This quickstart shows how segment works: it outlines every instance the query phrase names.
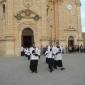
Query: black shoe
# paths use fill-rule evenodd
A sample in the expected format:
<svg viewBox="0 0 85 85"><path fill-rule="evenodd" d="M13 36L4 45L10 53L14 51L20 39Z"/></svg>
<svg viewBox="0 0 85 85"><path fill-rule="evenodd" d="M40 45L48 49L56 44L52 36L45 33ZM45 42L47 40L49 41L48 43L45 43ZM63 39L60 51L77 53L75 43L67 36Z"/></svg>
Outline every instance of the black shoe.
<svg viewBox="0 0 85 85"><path fill-rule="evenodd" d="M35 71L35 73L38 73L38 71Z"/></svg>
<svg viewBox="0 0 85 85"><path fill-rule="evenodd" d="M50 70L51 73L53 70Z"/></svg>
<svg viewBox="0 0 85 85"><path fill-rule="evenodd" d="M57 67L54 67L54 69L57 69Z"/></svg>
<svg viewBox="0 0 85 85"><path fill-rule="evenodd" d="M61 70L65 70L66 69L62 67Z"/></svg>
<svg viewBox="0 0 85 85"><path fill-rule="evenodd" d="M34 73L34 71L30 71L33 73Z"/></svg>

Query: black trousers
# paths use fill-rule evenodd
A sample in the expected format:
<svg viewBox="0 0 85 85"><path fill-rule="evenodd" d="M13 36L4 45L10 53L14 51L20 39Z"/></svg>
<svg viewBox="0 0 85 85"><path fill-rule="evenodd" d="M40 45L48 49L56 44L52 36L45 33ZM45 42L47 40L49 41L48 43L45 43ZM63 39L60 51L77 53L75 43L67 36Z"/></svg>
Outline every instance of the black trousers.
<svg viewBox="0 0 85 85"><path fill-rule="evenodd" d="M54 60L54 64L53 65L54 69L57 69L57 62L58 61Z"/></svg>
<svg viewBox="0 0 85 85"><path fill-rule="evenodd" d="M57 67L63 67L62 60L57 60Z"/></svg>
<svg viewBox="0 0 85 85"><path fill-rule="evenodd" d="M53 58L48 58L48 67L51 72L53 71Z"/></svg>
<svg viewBox="0 0 85 85"><path fill-rule="evenodd" d="M84 49L84 54L85 52L85 47Z"/></svg>
<svg viewBox="0 0 85 85"><path fill-rule="evenodd" d="M47 57L46 60L47 65L49 60Z"/></svg>
<svg viewBox="0 0 85 85"><path fill-rule="evenodd" d="M30 63L30 70L33 72L37 72L38 60L31 60Z"/></svg>
<svg viewBox="0 0 85 85"><path fill-rule="evenodd" d="M57 69L57 67L63 67L62 60L54 60L54 68Z"/></svg>
<svg viewBox="0 0 85 85"><path fill-rule="evenodd" d="M25 54L25 52L23 50L21 53L21 56L24 56Z"/></svg>

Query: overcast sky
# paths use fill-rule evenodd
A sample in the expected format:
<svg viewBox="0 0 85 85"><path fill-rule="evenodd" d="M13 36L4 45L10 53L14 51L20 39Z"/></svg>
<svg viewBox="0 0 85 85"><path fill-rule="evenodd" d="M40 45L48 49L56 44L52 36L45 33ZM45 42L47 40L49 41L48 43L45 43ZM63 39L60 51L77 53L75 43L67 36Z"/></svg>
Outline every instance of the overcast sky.
<svg viewBox="0 0 85 85"><path fill-rule="evenodd" d="M85 0L81 0L81 14L82 26L82 31L85 32Z"/></svg>

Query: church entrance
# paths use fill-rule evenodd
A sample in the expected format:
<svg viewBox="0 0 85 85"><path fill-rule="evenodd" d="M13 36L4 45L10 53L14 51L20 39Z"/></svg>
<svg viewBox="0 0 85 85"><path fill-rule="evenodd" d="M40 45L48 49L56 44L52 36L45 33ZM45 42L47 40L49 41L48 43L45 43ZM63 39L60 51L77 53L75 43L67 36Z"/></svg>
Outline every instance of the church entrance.
<svg viewBox="0 0 85 85"><path fill-rule="evenodd" d="M68 41L68 46L72 46L73 48L74 44L74 40L73 36L69 36Z"/></svg>
<svg viewBox="0 0 85 85"><path fill-rule="evenodd" d="M73 52L74 50L74 37L73 36L69 36L68 41L68 48L69 52Z"/></svg>
<svg viewBox="0 0 85 85"><path fill-rule="evenodd" d="M34 41L34 39L33 30L29 28L25 28L22 33L21 44L23 47L28 47L32 46L32 45Z"/></svg>

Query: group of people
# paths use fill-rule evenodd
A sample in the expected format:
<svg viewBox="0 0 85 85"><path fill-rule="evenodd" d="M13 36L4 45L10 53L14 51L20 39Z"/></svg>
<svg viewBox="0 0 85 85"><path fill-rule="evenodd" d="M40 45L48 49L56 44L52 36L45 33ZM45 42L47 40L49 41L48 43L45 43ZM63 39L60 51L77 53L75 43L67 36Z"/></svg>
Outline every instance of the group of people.
<svg viewBox="0 0 85 85"><path fill-rule="evenodd" d="M30 60L30 66L29 67L32 73L37 73L38 60L40 59L40 49L39 48L35 46L35 44L32 45L34 46L32 46L28 48L29 47L23 48L22 46L21 51L21 56L25 56L29 59L27 60Z"/></svg>
<svg viewBox="0 0 85 85"><path fill-rule="evenodd" d="M66 53L77 53L75 52L80 53L85 53L85 46L81 44L80 46L78 45L68 46L67 48L67 45L65 51L66 49Z"/></svg>
<svg viewBox="0 0 85 85"><path fill-rule="evenodd" d="M62 50L60 46L59 47L59 43L52 45L51 44L47 46L45 52L44 53L45 59L46 57L46 62L48 65L49 72L51 72L55 69L63 70L66 68L63 67L62 58ZM29 67L32 73L37 73L38 62L40 58L41 54L41 52L40 48L35 46L35 44L32 44L34 45L29 48L23 48L22 46L21 52L21 56L25 56L29 59L27 60L30 60L30 66Z"/></svg>
<svg viewBox="0 0 85 85"><path fill-rule="evenodd" d="M55 69L65 70L64 69L66 68L63 67L62 58L62 51L63 51L59 45L59 43L56 44L47 46L47 48L45 54L46 58L46 62L48 65L49 71L51 72Z"/></svg>

